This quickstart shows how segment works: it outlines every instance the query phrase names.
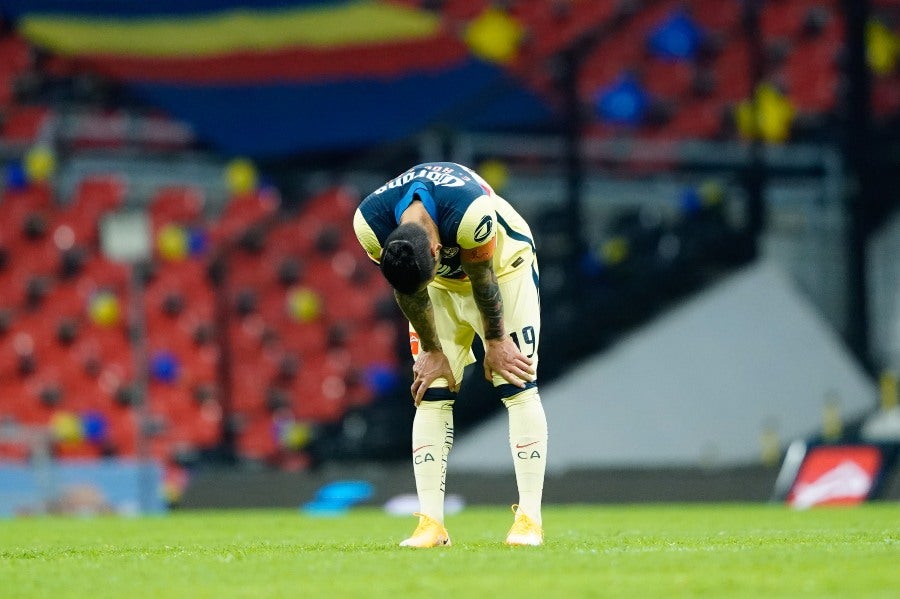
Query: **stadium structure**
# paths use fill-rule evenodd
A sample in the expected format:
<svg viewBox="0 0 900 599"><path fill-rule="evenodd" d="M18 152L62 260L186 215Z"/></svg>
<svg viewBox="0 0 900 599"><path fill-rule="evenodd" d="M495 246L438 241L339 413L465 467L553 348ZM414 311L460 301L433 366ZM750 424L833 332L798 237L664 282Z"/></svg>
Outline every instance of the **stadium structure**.
<svg viewBox="0 0 900 599"><path fill-rule="evenodd" d="M900 194L900 4L895 0L184 0L176 1L0 0L0 417L0 513L65 509L66 501L97 501L96 496L58 496L81 473L116 489L136 477L141 491L123 510L236 505L294 505L334 478L361 477L376 482L375 502L409 489L410 367L405 324L388 287L357 245L350 221L361 197L412 163L451 159L476 169L533 224L541 263L541 387L551 432L547 501L762 500L788 493L783 479L819 448L876 448L879 458L866 497L900 497L894 464L900 439L897 375L900 364ZM504 457L501 407L476 373L466 378L457 408L458 438L453 456L456 489L470 501L495 501L512 483Z"/></svg>

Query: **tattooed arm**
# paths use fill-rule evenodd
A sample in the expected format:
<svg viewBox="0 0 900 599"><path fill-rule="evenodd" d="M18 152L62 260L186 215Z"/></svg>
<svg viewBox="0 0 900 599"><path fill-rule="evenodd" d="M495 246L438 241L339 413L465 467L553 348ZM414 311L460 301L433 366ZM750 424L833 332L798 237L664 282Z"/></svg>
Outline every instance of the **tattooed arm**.
<svg viewBox="0 0 900 599"><path fill-rule="evenodd" d="M427 287L412 294L404 294L394 291L396 302L415 330L419 338L420 348L413 367L414 379L411 389L415 405L418 406L429 386L438 379L444 378L450 390L457 391L458 387L452 369L446 356L443 352L435 323L434 314Z"/></svg>
<svg viewBox="0 0 900 599"><path fill-rule="evenodd" d="M412 294L405 294L394 291L395 298L403 313L412 325L419 337L421 348L426 351L441 351L442 347L436 329L433 309L426 286Z"/></svg>
<svg viewBox="0 0 900 599"><path fill-rule="evenodd" d="M500 340L506 335L503 321L503 303L497 279L490 260L480 262L462 263L463 268L469 278L472 285L474 300L481 314L485 333L486 341Z"/></svg>
<svg viewBox="0 0 900 599"><path fill-rule="evenodd" d="M503 303L497 278L492 265L492 260L467 261L483 256L472 250L464 250L463 255L462 266L471 281L474 300L481 314L485 333L484 375L489 382L495 372L508 382L521 388L525 386L525 382L533 380L535 375L532 360L523 355L510 336L506 334L503 318ZM488 251L492 255L493 243Z"/></svg>

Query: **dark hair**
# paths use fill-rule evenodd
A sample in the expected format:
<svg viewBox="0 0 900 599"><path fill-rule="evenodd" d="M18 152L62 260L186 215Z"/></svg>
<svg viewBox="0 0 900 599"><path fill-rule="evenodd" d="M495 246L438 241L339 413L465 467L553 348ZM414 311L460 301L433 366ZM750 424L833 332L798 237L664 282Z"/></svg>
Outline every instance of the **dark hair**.
<svg viewBox="0 0 900 599"><path fill-rule="evenodd" d="M435 259L431 252L431 244L425 228L415 223L404 223L395 229L386 239L381 258L381 269L383 274L394 289L403 294L413 294L432 279L435 265Z"/></svg>

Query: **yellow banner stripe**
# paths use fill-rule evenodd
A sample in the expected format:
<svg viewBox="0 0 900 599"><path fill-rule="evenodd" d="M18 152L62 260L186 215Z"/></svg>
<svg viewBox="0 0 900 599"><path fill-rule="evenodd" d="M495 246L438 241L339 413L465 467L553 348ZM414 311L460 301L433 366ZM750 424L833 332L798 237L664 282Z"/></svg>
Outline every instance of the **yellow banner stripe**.
<svg viewBox="0 0 900 599"><path fill-rule="evenodd" d="M440 26L439 18L427 12L371 0L362 0L347 5L264 11L233 10L209 16L170 18L128 19L78 18L61 16L31 15L20 21L19 31L32 42L65 55L104 54L151 57L202 56L241 51L264 51L301 46L317 48L373 44L386 41L413 40L430 37L437 33Z"/></svg>

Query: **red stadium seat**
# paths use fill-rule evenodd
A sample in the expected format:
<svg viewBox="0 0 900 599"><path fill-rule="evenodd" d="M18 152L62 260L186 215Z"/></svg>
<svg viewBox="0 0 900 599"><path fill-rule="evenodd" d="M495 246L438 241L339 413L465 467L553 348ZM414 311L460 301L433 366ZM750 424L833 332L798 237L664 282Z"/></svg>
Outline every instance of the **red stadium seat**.
<svg viewBox="0 0 900 599"><path fill-rule="evenodd" d="M300 217L295 217L278 221L268 232L266 240L266 247L277 253L302 258L313 251L317 231L314 225L308 226Z"/></svg>
<svg viewBox="0 0 900 599"><path fill-rule="evenodd" d="M95 359L99 361L102 369L111 369L121 380L130 380L133 376L135 367L133 349L127 335L127 327L123 325L115 327L105 327L89 324L83 330L75 347L79 355L83 356L83 360Z"/></svg>
<svg viewBox="0 0 900 599"><path fill-rule="evenodd" d="M215 448L221 441L222 435L223 415L223 411L220 403L216 400L208 400L198 406L198 413L191 426L191 433L193 441L201 448Z"/></svg>
<svg viewBox="0 0 900 599"><path fill-rule="evenodd" d="M350 396L348 386L348 377L351 372L351 353L345 350L330 350L330 351L305 358L299 375L291 384L291 400L295 415L305 420L322 423L336 423L346 412Z"/></svg>
<svg viewBox="0 0 900 599"><path fill-rule="evenodd" d="M266 406L266 390L253 375L255 371L251 370L249 373L240 372L236 369L232 376L232 381L230 397L230 409L236 412L244 412L250 410L264 410ZM246 378L248 373L250 378Z"/></svg>
<svg viewBox="0 0 900 599"><path fill-rule="evenodd" d="M0 138L10 143L24 144L35 142L52 115L51 109L41 106L17 106L10 107L0 129Z"/></svg>
<svg viewBox="0 0 900 599"><path fill-rule="evenodd" d="M6 221L10 214L19 214L34 211L41 211L51 209L54 205L53 191L47 183L31 183L20 188L7 187L3 189L2 196L0 196L0 212Z"/></svg>
<svg viewBox="0 0 900 599"><path fill-rule="evenodd" d="M395 365L399 362L398 352L399 342L398 336L400 332L397 324L390 322L381 322L364 325L358 328L351 334L347 344L351 354L353 365L358 367L372 364Z"/></svg>
<svg viewBox="0 0 900 599"><path fill-rule="evenodd" d="M662 99L677 100L690 94L694 77L694 66L687 62L680 62L664 61L650 58L644 62L641 74L641 81L646 89L653 97Z"/></svg>
<svg viewBox="0 0 900 599"><path fill-rule="evenodd" d="M780 38L795 39L803 35L807 17L811 9L824 9L830 12L834 8L829 0L790 0L792 1L768 2L760 13L760 28L765 39ZM833 21L835 16L832 12L831 18Z"/></svg>
<svg viewBox="0 0 900 599"><path fill-rule="evenodd" d="M529 9L524 6L520 9L516 6L512 6L510 12L513 16L520 15L523 22L531 31L528 50L537 57L548 57L574 42L584 35L589 34L611 21L616 12L616 5L612 2L572 2L557 16L551 15L546 3L536 2Z"/></svg>
<svg viewBox="0 0 900 599"><path fill-rule="evenodd" d="M729 33L740 27L741 14L740 5L735 3L721 0L693 0L690 4L691 15L705 30L713 32Z"/></svg>
<svg viewBox="0 0 900 599"><path fill-rule="evenodd" d="M467 21L475 18L488 7L490 3L486 0L445 0L441 5L441 12L445 19L451 22L458 21Z"/></svg>
<svg viewBox="0 0 900 599"><path fill-rule="evenodd" d="M154 224L167 223L192 223L199 220L203 214L205 195L203 189L197 186L187 185L173 185L163 187L154 192L149 205L149 211Z"/></svg>
<svg viewBox="0 0 900 599"><path fill-rule="evenodd" d="M652 136L657 139L704 139L715 138L721 133L727 106L716 99L686 102L681 104L670 121L661 127Z"/></svg>
<svg viewBox="0 0 900 599"><path fill-rule="evenodd" d="M15 263L12 268L0 273L0 308L19 310L39 308L45 296L44 292L49 290L52 286L52 277L54 273L54 264L49 260L35 260L30 264Z"/></svg>
<svg viewBox="0 0 900 599"><path fill-rule="evenodd" d="M206 269L200 261L187 261L168 264L160 267L155 276L146 286L144 296L145 310L149 319L162 319L161 324L180 327L182 334L190 336L196 334L198 326L214 322L216 318L216 298L214 289L207 283ZM182 302L180 308L176 305L170 305L175 300ZM176 310L177 313L169 313L168 310Z"/></svg>
<svg viewBox="0 0 900 599"><path fill-rule="evenodd" d="M112 395L105 392L98 378L92 377L82 370L76 372L70 369L61 373L59 380L64 396L63 403L67 408L81 412L104 410L112 406ZM58 355L65 356L61 351Z"/></svg>
<svg viewBox="0 0 900 599"><path fill-rule="evenodd" d="M71 209L63 212L59 212L54 215L50 225L51 233L57 236L64 236L72 241L70 243L83 247L87 247L95 250L99 248L100 238L100 216L89 211L83 211L76 209Z"/></svg>
<svg viewBox="0 0 900 599"><path fill-rule="evenodd" d="M900 76L895 75L885 78L879 78L874 81L872 97L873 108L876 115L880 117L889 117L894 115L900 111Z"/></svg>
<svg viewBox="0 0 900 599"><path fill-rule="evenodd" d="M336 253L332 258L311 260L307 264L306 280L309 287L316 290L322 296L322 309L327 319L350 318L366 318L372 313L373 307L368 297L353 285L350 279L353 271L339 272L344 267L338 266L336 270L334 261L342 262ZM345 266L353 270L360 261L348 253L344 253L349 259L353 261L353 265ZM366 263L359 265L366 267Z"/></svg>
<svg viewBox="0 0 900 599"><path fill-rule="evenodd" d="M27 442L21 441L22 442L3 440L0 443L0 462L24 462L30 458L32 454L32 449Z"/></svg>
<svg viewBox="0 0 900 599"><path fill-rule="evenodd" d="M585 60L582 66L582 77L579 85L582 93L587 96L587 100L592 102L598 89L613 82L619 75L638 66L643 55L643 42L627 44L621 33L617 32L601 43Z"/></svg>
<svg viewBox="0 0 900 599"><path fill-rule="evenodd" d="M47 312L58 318L72 318L81 320L86 318L89 297L84 288L75 282L63 282L52 286L45 299Z"/></svg>
<svg viewBox="0 0 900 599"><path fill-rule="evenodd" d="M159 415L168 421L178 419L182 413L189 409L192 396L186 389L180 386L174 386L152 380L147 383L147 405L152 413Z"/></svg>
<svg viewBox="0 0 900 599"><path fill-rule="evenodd" d="M328 324L322 320L307 322L301 322L290 319L283 319L279 328L281 343L286 350L299 356L313 355L324 350L327 346L328 330Z"/></svg>
<svg viewBox="0 0 900 599"><path fill-rule="evenodd" d="M149 355L153 356L164 352L173 356L177 363L177 380L171 385L191 391L196 385L216 383L217 378L217 371L220 352L218 347L212 344L198 347L187 334L179 334L178 330L164 329L159 332L151 331L147 339Z"/></svg>
<svg viewBox="0 0 900 599"><path fill-rule="evenodd" d="M77 282L85 291L108 290L117 293L123 301L126 297L131 284L131 268L126 264L110 260L94 253L84 264Z"/></svg>
<svg viewBox="0 0 900 599"><path fill-rule="evenodd" d="M790 98L800 111L810 113L823 113L829 111L836 105L838 92L839 76L836 63L838 48L828 40L817 40L795 45L783 70ZM815 64L818 68L810 68L810 64Z"/></svg>
<svg viewBox="0 0 900 599"><path fill-rule="evenodd" d="M9 72L17 73L27 70L33 63L32 52L27 42L17 35L4 35L0 40L0 69Z"/></svg>
<svg viewBox="0 0 900 599"><path fill-rule="evenodd" d="M97 445L84 440L76 441L61 441L56 444L54 450L54 454L57 459L64 460L73 460L96 459L102 456L101 447Z"/></svg>
<svg viewBox="0 0 900 599"><path fill-rule="evenodd" d="M298 418L320 424L336 424L345 415L349 404L349 397L344 380L337 377L329 376L320 383L320 387L326 389L327 393L321 390L317 393L303 393L294 398L293 407Z"/></svg>
<svg viewBox="0 0 900 599"><path fill-rule="evenodd" d="M35 391L24 381L8 381L0 384L0 415L9 415L22 426L45 426L49 421L53 410L41 404L38 400Z"/></svg>
<svg viewBox="0 0 900 599"><path fill-rule="evenodd" d="M339 186L318 194L306 201L301 212L301 219L310 218L323 223L334 224L351 229L353 215L360 201L359 195L355 188L347 186Z"/></svg>
<svg viewBox="0 0 900 599"><path fill-rule="evenodd" d="M69 208L98 216L121 207L124 201L127 190L127 182L123 176L114 173L89 176L81 180L77 185L73 196L71 200Z"/></svg>
<svg viewBox="0 0 900 599"><path fill-rule="evenodd" d="M137 412L130 408L115 406L103 412L108 424L108 436L109 442L118 455L133 457L137 456L139 444L138 438L139 420Z"/></svg>
<svg viewBox="0 0 900 599"><path fill-rule="evenodd" d="M253 225L261 224L274 216L280 204L280 197L277 191L271 188L263 188L253 193L232 198L226 205L224 210L218 219L213 224L210 231L215 243L234 243Z"/></svg>
<svg viewBox="0 0 900 599"><path fill-rule="evenodd" d="M8 243L16 243L22 241L32 242L48 238L50 234L50 222L53 217L53 205L44 205L44 198L38 187L34 191L23 191L12 192L4 196L4 202L0 204L0 213L4 217L0 225L0 231Z"/></svg>
<svg viewBox="0 0 900 599"><path fill-rule="evenodd" d="M71 228L76 243L95 248L99 248L100 220L104 214L117 210L123 204L128 185L124 178L115 174L87 176L77 184L70 202L66 206L56 217L56 226L67 226Z"/></svg>
<svg viewBox="0 0 900 599"><path fill-rule="evenodd" d="M240 456L245 459L264 461L272 457L277 453L279 448L276 437L275 425L269 413L261 411L246 413L246 420L237 438L237 449Z"/></svg>
<svg viewBox="0 0 900 599"><path fill-rule="evenodd" d="M263 260L261 255L247 252L241 249L230 251L227 260L227 278L228 286L233 290L238 290L247 287L261 289L277 283L277 276L275 271L277 264Z"/></svg>
<svg viewBox="0 0 900 599"><path fill-rule="evenodd" d="M735 102L748 98L751 93L752 83L749 68L751 58L748 46L744 40L733 40L725 47L715 61L714 66L717 83L716 96L721 100Z"/></svg>
<svg viewBox="0 0 900 599"><path fill-rule="evenodd" d="M23 240L9 246L14 268L22 269L32 276L40 276L44 275L54 277L59 273L60 269L62 252L50 235L39 239L33 240Z"/></svg>

